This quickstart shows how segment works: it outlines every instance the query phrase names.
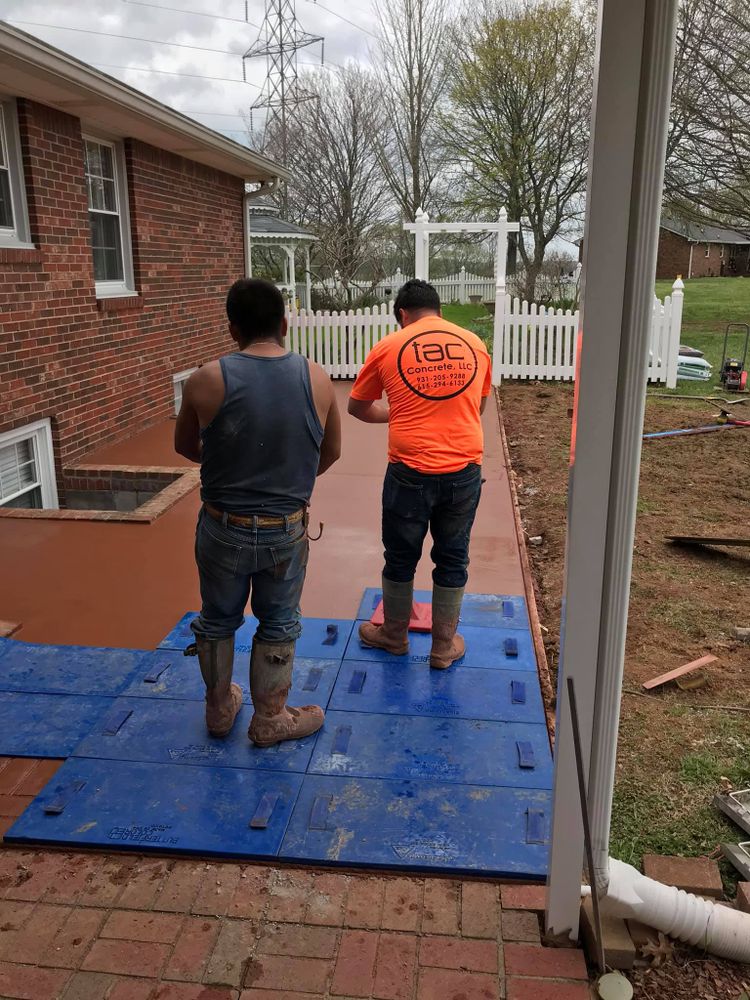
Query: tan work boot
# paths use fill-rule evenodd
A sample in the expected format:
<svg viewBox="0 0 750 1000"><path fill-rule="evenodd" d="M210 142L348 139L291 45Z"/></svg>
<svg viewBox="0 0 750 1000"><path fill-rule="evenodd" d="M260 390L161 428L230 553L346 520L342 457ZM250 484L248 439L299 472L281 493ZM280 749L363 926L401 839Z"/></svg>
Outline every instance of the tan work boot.
<svg viewBox="0 0 750 1000"><path fill-rule="evenodd" d="M430 658L430 667L437 669L447 669L465 653L465 641L457 631L464 588L445 588L434 584L433 589L432 616L432 644Z"/></svg>
<svg viewBox="0 0 750 1000"><path fill-rule="evenodd" d="M196 644L200 668L206 688L206 724L211 736L222 737L228 735L242 706L242 691L239 685L232 683L234 652L234 637L215 640L196 635Z"/></svg>
<svg viewBox="0 0 750 1000"><path fill-rule="evenodd" d="M250 669L250 685L254 711L248 731L249 738L259 747L268 747L285 740L299 739L315 733L322 727L324 720L323 709L314 705L295 707L287 706L287 697L291 687L295 642L285 643L267 643L253 640Z"/></svg>
<svg viewBox="0 0 750 1000"><path fill-rule="evenodd" d="M359 638L365 646L382 649L394 655L403 655L409 652L408 628L411 619L413 599L413 580L406 583L394 582L383 578L382 583L383 593L384 621L383 625L375 625L370 622L363 623L359 628Z"/></svg>

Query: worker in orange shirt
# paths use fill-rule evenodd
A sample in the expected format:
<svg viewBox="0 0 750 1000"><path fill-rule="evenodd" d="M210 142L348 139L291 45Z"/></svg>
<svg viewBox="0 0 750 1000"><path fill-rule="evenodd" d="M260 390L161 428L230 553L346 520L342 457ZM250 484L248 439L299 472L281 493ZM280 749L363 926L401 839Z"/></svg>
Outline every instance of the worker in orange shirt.
<svg viewBox="0 0 750 1000"><path fill-rule="evenodd" d="M457 628L467 574L470 534L480 497L483 438L481 416L491 389L491 362L483 342L475 334L442 319L439 296L434 287L419 279L404 283L395 301L395 315L401 329L385 337L372 349L354 385L349 402L349 413L364 423L389 423L388 464L383 491L382 527L385 558L383 577L384 625L363 624L358 633L363 644L400 655L408 652L408 629L412 606L414 577L428 528L432 535L433 584L431 668L446 669L464 654L465 644Z"/></svg>

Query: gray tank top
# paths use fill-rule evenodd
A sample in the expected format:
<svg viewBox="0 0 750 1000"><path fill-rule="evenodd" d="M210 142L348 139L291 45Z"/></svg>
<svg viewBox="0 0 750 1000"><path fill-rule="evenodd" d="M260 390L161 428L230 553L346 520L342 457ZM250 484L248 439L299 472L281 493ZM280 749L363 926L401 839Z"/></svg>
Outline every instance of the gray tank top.
<svg viewBox="0 0 750 1000"><path fill-rule="evenodd" d="M241 514L289 515L309 503L317 475L323 431L314 403L308 361L296 353L275 357L258 357L238 352L222 358L220 362L225 384L225 398L216 416L202 432L201 498L222 511Z"/></svg>

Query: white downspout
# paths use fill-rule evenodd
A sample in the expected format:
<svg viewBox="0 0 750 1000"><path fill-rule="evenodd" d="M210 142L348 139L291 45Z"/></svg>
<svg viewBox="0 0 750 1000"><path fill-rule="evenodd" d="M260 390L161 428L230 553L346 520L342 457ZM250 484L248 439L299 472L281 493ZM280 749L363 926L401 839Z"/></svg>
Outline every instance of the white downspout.
<svg viewBox="0 0 750 1000"><path fill-rule="evenodd" d="M692 278L692 274L693 252L695 244L691 242L690 245L689 263L688 274L688 279Z"/></svg>

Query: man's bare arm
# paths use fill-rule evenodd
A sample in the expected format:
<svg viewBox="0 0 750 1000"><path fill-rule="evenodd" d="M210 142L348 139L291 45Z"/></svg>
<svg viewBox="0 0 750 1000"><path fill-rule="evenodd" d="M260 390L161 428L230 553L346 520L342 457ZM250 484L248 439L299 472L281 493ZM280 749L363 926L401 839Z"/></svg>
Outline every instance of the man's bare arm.
<svg viewBox="0 0 750 1000"><path fill-rule="evenodd" d="M191 387L192 376L185 385L180 409L175 426L175 450L179 454L193 462L200 463L201 459L201 446L199 418L193 403Z"/></svg>
<svg viewBox="0 0 750 1000"><path fill-rule="evenodd" d="M321 445L319 465L317 475L319 476L326 472L341 456L341 422L337 402L331 386L330 391L330 405L324 426L324 435Z"/></svg>
<svg viewBox="0 0 750 1000"><path fill-rule="evenodd" d="M389 423L389 408L387 404L379 400L365 401L367 400L358 400L350 397L348 405L348 413L363 422L368 423Z"/></svg>

